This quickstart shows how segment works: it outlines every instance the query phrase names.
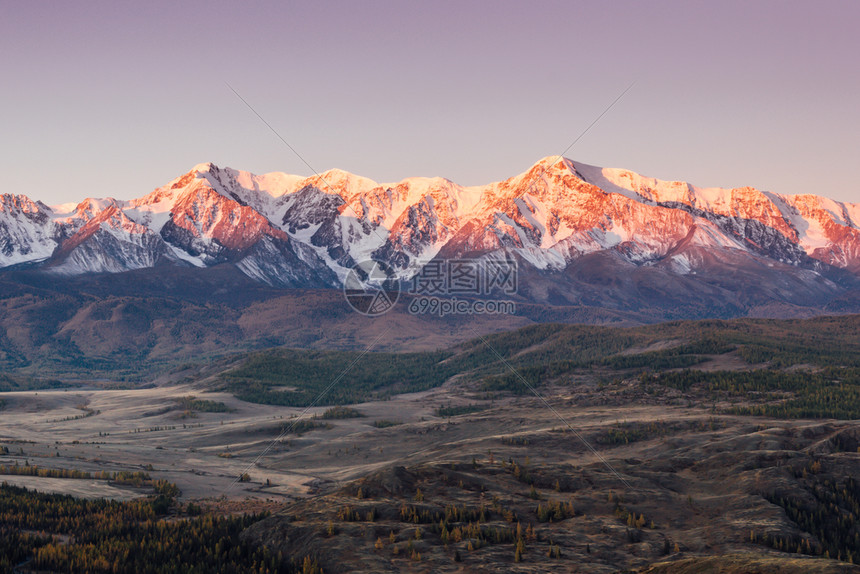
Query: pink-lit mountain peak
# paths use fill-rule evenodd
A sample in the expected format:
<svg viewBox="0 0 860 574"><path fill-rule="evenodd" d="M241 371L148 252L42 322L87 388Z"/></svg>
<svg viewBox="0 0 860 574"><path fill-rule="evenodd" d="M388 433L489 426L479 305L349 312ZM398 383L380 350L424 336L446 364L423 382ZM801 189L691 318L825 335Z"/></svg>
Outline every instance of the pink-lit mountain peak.
<svg viewBox="0 0 860 574"><path fill-rule="evenodd" d="M311 268L302 277L323 273L326 285L343 277L354 262L369 258L386 259L402 278L408 278L436 256L492 256L497 252L545 271L561 271L588 254L610 250L634 265L661 265L680 274L693 273L705 258L689 256L690 250L721 250L780 265L804 266L817 272L820 265L860 272L860 207L813 195L785 196L752 188L701 188L685 182L657 180L628 170L596 167L548 155L517 176L482 186L464 187L443 178L416 177L385 185L335 168L309 177L276 172L259 175L204 162L143 197L129 200L92 199L53 210L22 196L6 196L0 207L0 266L42 261L47 268L68 274L101 270L98 264L79 265L85 247L89 257L98 257L93 241L111 245L110 271L122 270L124 242L132 241L135 261L127 268L167 263L202 267L230 262L258 279L275 284L290 284L271 274L289 274L289 265ZM106 209L117 210L113 217L98 217ZM159 256L142 254L145 249L156 249Z"/></svg>

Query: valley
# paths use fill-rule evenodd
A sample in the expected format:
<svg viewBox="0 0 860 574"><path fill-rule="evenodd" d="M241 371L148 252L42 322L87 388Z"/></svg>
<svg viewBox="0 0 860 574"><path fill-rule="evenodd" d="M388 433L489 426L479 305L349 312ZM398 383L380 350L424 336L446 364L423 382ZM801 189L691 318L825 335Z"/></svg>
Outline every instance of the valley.
<svg viewBox="0 0 860 574"><path fill-rule="evenodd" d="M712 321L627 328L539 325L465 342L442 351L406 354L370 352L313 406L323 388L360 355L349 351L260 351L237 355L225 363L189 366L142 388L118 388L107 381L1 393L0 459L10 483L79 496L143 501L153 490L112 480L46 478L23 476L21 468L140 474L177 485L178 491L169 514L182 520L192 507L217 515L264 512L241 532L242 544L289 558L285 563L300 565L308 558L328 573L349 562L353 571L480 571L685 572L689 571L852 572L860 490L852 481L860 469L860 413L856 316L792 321ZM260 391L247 401L236 397L255 384ZM727 557L717 571L713 556Z"/></svg>

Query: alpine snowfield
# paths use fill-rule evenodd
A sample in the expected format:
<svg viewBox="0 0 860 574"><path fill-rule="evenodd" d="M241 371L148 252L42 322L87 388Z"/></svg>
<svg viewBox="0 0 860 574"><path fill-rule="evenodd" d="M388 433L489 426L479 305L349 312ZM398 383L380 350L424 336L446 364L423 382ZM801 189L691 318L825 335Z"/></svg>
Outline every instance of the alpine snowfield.
<svg viewBox="0 0 860 574"><path fill-rule="evenodd" d="M560 158L545 158L520 175L480 187L464 187L443 178L411 178L385 185L336 169L309 178L281 173L258 175L204 163L147 195L133 200L87 199L78 204L50 207L21 195L0 195L0 268L25 264L56 274L114 273L163 265L203 267L230 263L255 280L282 287L338 287L354 263L371 258L384 261L403 279L409 279L434 258L506 257L541 272L562 272L587 255L603 251L634 267L656 266L681 277L705 272L718 261L803 270L817 276L831 269L860 275L860 206L813 195L786 196L750 188L699 188L684 182L661 181L624 170L595 167Z"/></svg>

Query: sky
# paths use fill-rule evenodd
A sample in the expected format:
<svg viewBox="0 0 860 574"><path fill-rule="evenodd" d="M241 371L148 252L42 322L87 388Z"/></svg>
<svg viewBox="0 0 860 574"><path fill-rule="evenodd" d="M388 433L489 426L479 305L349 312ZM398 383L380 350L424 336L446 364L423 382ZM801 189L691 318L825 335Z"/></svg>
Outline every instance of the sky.
<svg viewBox="0 0 860 574"><path fill-rule="evenodd" d="M363 1L329 2L57 2L0 0L0 73L3 79L0 95L0 193L21 193L53 205L90 197L137 198L205 161L258 173L277 171L306 175L336 167L386 183L412 176L442 176L464 185L480 185L521 173L542 157L560 154L632 83L633 87L564 155L570 159L599 166L627 168L652 177L725 187L751 186L783 194L810 193L860 203L860 65L859 2L728 1L714 2L435 1L431 3ZM302 158L297 157L231 90L231 86Z"/></svg>

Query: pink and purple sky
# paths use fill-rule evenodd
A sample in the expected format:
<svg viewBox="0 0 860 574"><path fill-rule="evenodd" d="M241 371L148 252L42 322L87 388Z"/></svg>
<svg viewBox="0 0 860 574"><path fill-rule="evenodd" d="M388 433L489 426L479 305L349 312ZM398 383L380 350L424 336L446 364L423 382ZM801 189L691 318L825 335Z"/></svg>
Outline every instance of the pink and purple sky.
<svg viewBox="0 0 860 574"><path fill-rule="evenodd" d="M227 81L319 172L336 166L386 183L417 175L446 177L464 185L487 183L517 174L542 157L561 153L633 80L636 86L566 155L575 160L607 167L621 167L663 179L683 179L701 186L753 186L780 193L813 193L860 203L857 168L860 149L860 1L596 2L285 2L44 2L29 2L4 2L0 27L0 64L3 76L0 193L22 193L49 203L76 201L88 196L128 198L142 195L204 161L254 172L281 171L310 175L310 171L229 91Z"/></svg>

